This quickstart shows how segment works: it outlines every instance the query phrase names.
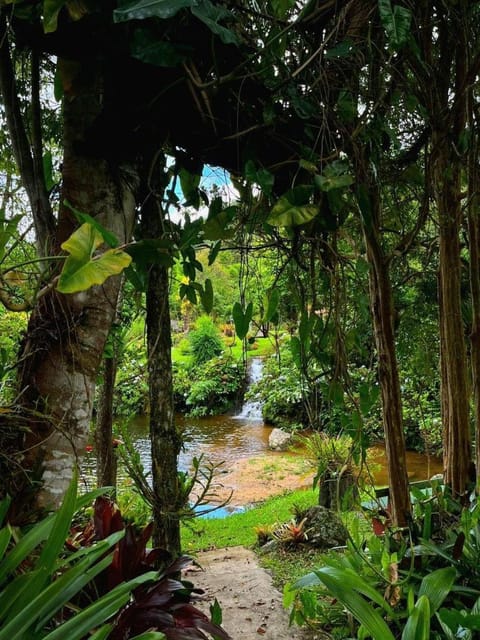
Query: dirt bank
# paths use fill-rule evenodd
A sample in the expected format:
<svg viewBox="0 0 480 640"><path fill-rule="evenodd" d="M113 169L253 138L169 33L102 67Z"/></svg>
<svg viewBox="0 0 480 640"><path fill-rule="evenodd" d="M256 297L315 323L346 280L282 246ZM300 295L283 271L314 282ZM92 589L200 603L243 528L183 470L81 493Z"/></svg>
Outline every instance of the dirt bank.
<svg viewBox="0 0 480 640"><path fill-rule="evenodd" d="M314 475L314 471L301 455L280 452L272 456L271 454L267 457L261 455L250 458L240 459L234 462L229 462L227 466L222 467L222 472L217 479L215 489L215 502L223 502L232 493L230 502L231 506L242 506L260 501L273 495L277 495L287 491L311 486Z"/></svg>

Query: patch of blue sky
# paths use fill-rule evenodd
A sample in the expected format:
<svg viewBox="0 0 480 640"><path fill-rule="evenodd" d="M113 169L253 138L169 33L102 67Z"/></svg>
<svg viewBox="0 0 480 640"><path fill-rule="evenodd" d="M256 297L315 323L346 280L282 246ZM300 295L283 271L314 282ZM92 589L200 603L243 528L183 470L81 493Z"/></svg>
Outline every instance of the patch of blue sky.
<svg viewBox="0 0 480 640"><path fill-rule="evenodd" d="M219 167L213 167L205 164L200 182L200 188L207 194L209 201L216 196L220 196L227 207L237 201L240 197L231 180L230 173L224 169ZM192 207L183 208L182 203L184 200L179 181L177 181L175 193L179 199L180 209L170 209L170 217L176 221L181 221L186 212L192 220L200 217L207 218L209 209L207 205L203 203L197 210Z"/></svg>

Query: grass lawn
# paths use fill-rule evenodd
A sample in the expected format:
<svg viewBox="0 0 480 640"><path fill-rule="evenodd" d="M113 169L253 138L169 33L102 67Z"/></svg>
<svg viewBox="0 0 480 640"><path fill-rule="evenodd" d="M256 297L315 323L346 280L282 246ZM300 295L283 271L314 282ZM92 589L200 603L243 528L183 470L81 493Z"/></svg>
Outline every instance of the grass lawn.
<svg viewBox="0 0 480 640"><path fill-rule="evenodd" d="M225 518L197 518L188 526L182 526L182 541L183 551L187 553L193 553L204 550L240 545L251 547L256 543L255 527L266 526L287 521L293 517L293 507L307 508L317 502L317 492L310 490L299 490L270 498L258 505L241 513L234 514Z"/></svg>
<svg viewBox="0 0 480 640"><path fill-rule="evenodd" d="M272 338L257 338L254 344L249 346L247 350L247 359L254 357L264 357L275 353L275 344ZM222 336L225 346L224 356L229 356L237 360L241 360L242 354L242 342L237 338ZM190 354L185 351L185 346L180 347L177 345L172 346L172 358L173 362L183 364L187 366L190 365L192 358Z"/></svg>

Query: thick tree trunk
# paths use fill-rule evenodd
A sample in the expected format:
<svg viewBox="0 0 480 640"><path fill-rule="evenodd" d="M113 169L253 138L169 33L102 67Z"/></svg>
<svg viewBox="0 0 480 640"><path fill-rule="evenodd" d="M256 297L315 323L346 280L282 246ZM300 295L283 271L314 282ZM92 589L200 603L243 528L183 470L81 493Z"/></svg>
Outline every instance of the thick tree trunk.
<svg viewBox="0 0 480 640"><path fill-rule="evenodd" d="M120 277L109 278L103 285L77 294L65 295L52 291L39 300L30 320L24 344L19 382L22 403L25 410L34 409L48 417L48 421L39 418L34 428L25 439L25 467L32 468L37 461L43 465L43 488L39 497L40 506L57 506L71 478L74 467L82 456L89 433L95 383L106 339L114 316L120 283ZM77 209L90 215L124 242L130 238L135 211L135 200L131 191L136 181L133 167L114 167L105 160L86 156L79 151L85 141L86 131L101 110L103 98L103 79L98 70L84 67L72 81L72 91L64 100L64 147L62 203L67 200ZM55 242L58 246L75 229L76 223L68 209L62 204Z"/></svg>
<svg viewBox="0 0 480 640"><path fill-rule="evenodd" d="M461 191L459 159L453 157L454 151L449 149L449 143L445 136L434 133L432 141L437 154L434 166L434 180L435 196L439 218L439 301L440 345L442 380L442 403L444 431L444 455L445 481L451 487L453 495L459 498L464 496L470 480L472 462L469 417L469 398L466 372L467 364L463 322L461 308L461 250L459 237L462 217L462 211L459 195Z"/></svg>
<svg viewBox="0 0 480 640"><path fill-rule="evenodd" d="M474 414L476 485L478 491L480 487L480 172L478 165L480 153L478 135L472 140L469 161L469 187L468 210L468 228L470 259L470 286L472 302L472 321L470 338L471 350L471 360ZM475 121L472 116L471 125L475 126Z"/></svg>

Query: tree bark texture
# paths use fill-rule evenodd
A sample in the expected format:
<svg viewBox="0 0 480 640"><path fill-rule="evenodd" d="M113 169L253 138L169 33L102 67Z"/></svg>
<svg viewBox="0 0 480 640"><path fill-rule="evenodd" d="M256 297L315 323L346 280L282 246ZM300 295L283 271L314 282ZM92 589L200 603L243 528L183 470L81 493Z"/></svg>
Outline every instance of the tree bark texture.
<svg viewBox="0 0 480 640"><path fill-rule="evenodd" d="M376 238L367 232L365 236L367 247L367 258L370 264L369 280L370 300L378 363L378 375L381 391L383 423L390 490L390 501L393 525L406 527L411 509L406 461L406 454L402 412L401 393L394 335L394 307L388 265L382 253Z"/></svg>
<svg viewBox="0 0 480 640"><path fill-rule="evenodd" d="M107 486L116 487L117 477L117 460L113 442L114 394L120 346L115 334L111 333L112 343L111 354L104 356L103 379L98 395L97 416L95 426L96 463L97 487L103 487ZM112 328L118 327L123 298L123 285L124 277L118 296L115 315Z"/></svg>
<svg viewBox="0 0 480 640"><path fill-rule="evenodd" d="M442 403L444 431L444 455L445 481L451 488L453 495L459 498L463 497L470 481L472 457L469 417L469 397L467 379L467 363L461 303L461 259L460 232L462 213L460 198L461 186L461 176L459 163L445 136L434 132L432 140L436 160L434 164L434 187L439 219L439 300L440 350L442 378Z"/></svg>
<svg viewBox="0 0 480 640"><path fill-rule="evenodd" d="M179 512L183 505L180 500L179 492L177 462L182 442L176 428L174 418L172 367L171 360L171 335L169 301L169 275L168 268L162 265L153 265L150 270L147 294L147 334L150 408L150 432L152 452L152 465L153 487L156 498L154 509L154 545L167 550L175 557L180 554L180 533Z"/></svg>
<svg viewBox="0 0 480 640"><path fill-rule="evenodd" d="M117 361L116 356L104 358L103 373L103 379L98 396L98 405L95 429L96 473L97 474L97 487L116 486L117 470L116 458L112 441L113 439L113 403L114 391L117 368Z"/></svg>
<svg viewBox="0 0 480 640"><path fill-rule="evenodd" d="M470 287L472 302L472 321L470 337L471 353L471 361L474 413L476 487L478 492L480 486L480 171L478 166L480 154L478 131L471 142L469 164L468 228L469 245L470 257ZM470 122L471 127L476 125L473 113Z"/></svg>
<svg viewBox="0 0 480 640"><path fill-rule="evenodd" d="M382 411L388 473L390 489L390 504L393 526L407 527L411 508L406 459L406 454L400 385L394 331L394 305L389 272L389 262L380 243L379 232L381 213L381 202L378 187L372 183L366 170L365 158L359 160L359 184L362 184L368 197L369 214L362 213L362 226L366 247L367 260L370 266L369 277L369 294L378 364L378 377L381 391Z"/></svg>
<svg viewBox="0 0 480 640"><path fill-rule="evenodd" d="M41 462L43 487L38 499L39 506L57 506L72 476L73 469L83 454L89 433L94 395L95 382L105 343L115 312L121 277L111 277L104 284L76 294L63 295L53 290L39 300L31 316L24 343L19 381L21 403L26 411L34 409L40 414L34 429L26 436L24 444L24 464L28 469ZM70 90L64 101L64 146L62 200L55 242L58 247L71 233L77 224L70 211L63 203L67 200L77 209L88 214L117 236L121 244L130 238L135 212L134 189L137 175L133 166L116 167L102 158L88 156L82 151L89 126L101 110L103 98L103 77L98 68L84 64L70 80ZM48 416L48 421L41 419L41 414Z"/></svg>
<svg viewBox="0 0 480 640"><path fill-rule="evenodd" d="M182 441L175 424L173 393L173 381L171 351L171 328L169 298L169 268L161 264L152 264L149 269L146 298L147 351L148 363L150 419L149 423L152 460L152 479L155 498L153 506L154 532L153 536L154 546L167 550L174 557L179 555L181 549L179 513L184 506L180 491L177 465ZM143 185L144 193L141 215L142 219L141 232L144 239L161 238L164 232L164 217L162 198L168 182L164 156L152 150L149 162L147 157L142 173L145 181Z"/></svg>

